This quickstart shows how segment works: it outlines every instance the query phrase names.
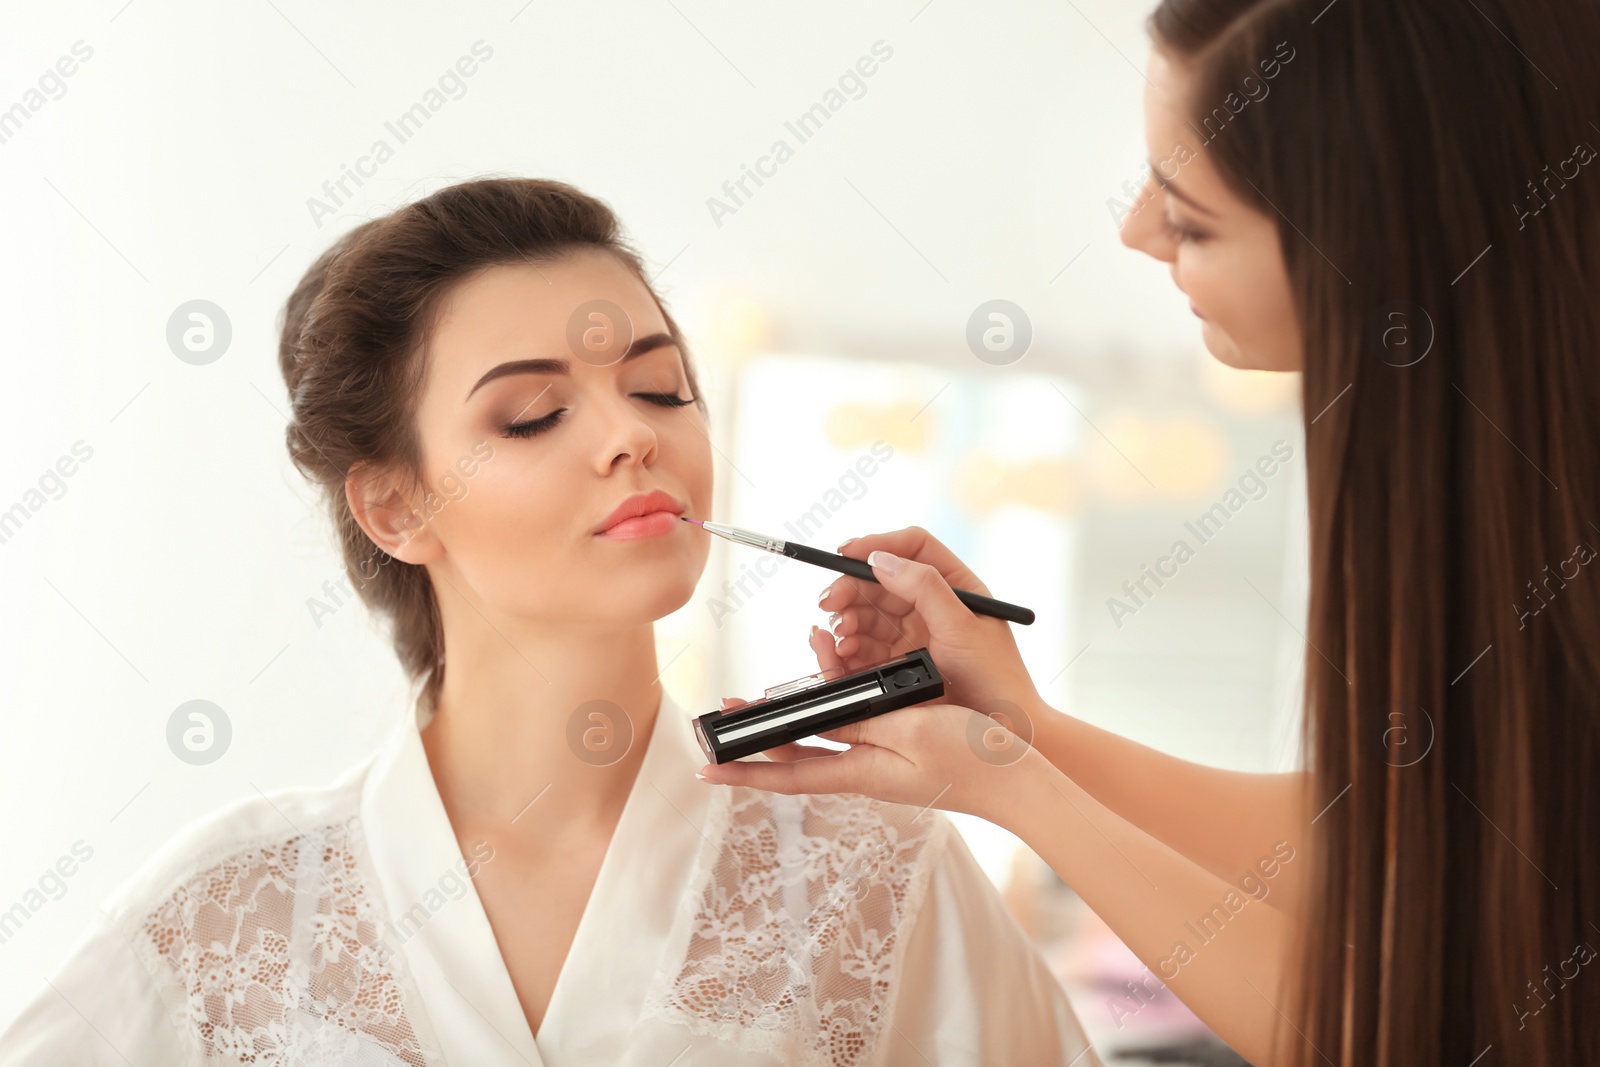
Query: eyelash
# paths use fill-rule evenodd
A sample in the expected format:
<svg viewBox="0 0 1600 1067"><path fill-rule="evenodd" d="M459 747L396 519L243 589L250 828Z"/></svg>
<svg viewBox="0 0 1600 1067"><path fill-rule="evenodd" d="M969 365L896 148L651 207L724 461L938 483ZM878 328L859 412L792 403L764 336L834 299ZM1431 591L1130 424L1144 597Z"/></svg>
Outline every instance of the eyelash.
<svg viewBox="0 0 1600 1067"><path fill-rule="evenodd" d="M559 422L568 409L560 408L548 415L532 421L510 425L505 428L505 436L519 438L532 438L553 429ZM673 408L686 406L694 402L694 398L684 399L674 394L645 393L634 395L659 406Z"/></svg>
<svg viewBox="0 0 1600 1067"><path fill-rule="evenodd" d="M1179 242L1199 242L1204 240L1207 235L1174 223L1164 215L1162 220L1169 236Z"/></svg>

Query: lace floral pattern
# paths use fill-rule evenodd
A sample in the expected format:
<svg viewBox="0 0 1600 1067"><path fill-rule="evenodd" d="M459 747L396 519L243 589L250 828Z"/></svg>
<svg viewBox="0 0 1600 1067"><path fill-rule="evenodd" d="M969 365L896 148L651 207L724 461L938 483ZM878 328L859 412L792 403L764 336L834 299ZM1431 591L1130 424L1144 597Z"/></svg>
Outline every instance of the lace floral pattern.
<svg viewBox="0 0 1600 1067"><path fill-rule="evenodd" d="M764 1052L807 1067L850 1067L873 1062L875 1046L891 1010L905 941L948 827L937 815L854 795L779 795L741 788L725 788L712 811L698 868L664 958L674 962L659 973L644 1005L644 1013L748 1050Z"/></svg>
<svg viewBox="0 0 1600 1067"><path fill-rule="evenodd" d="M237 852L184 880L142 922L146 954L175 971L183 992L179 1020L209 1059L241 1064L310 1065L358 1064L367 1067L427 1067L430 1063L405 1013L401 988L380 935L381 918L362 877L351 839L359 821L355 817Z"/></svg>

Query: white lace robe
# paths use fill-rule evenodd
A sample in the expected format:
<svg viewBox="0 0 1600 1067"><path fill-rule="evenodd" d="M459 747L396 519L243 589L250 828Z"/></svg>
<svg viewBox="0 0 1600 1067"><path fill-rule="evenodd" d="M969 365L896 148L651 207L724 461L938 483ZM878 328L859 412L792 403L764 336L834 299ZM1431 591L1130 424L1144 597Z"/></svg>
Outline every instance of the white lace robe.
<svg viewBox="0 0 1600 1067"><path fill-rule="evenodd" d="M700 783L692 774L703 763L685 712L668 695L537 1034L531 1031L469 876L493 849L459 848L428 767L415 714L406 716L379 752L329 787L247 800L189 827L117 892L53 978L0 1038L0 1064L173 1066L189 1064L421 1067L632 1065L639 1067L928 1064L1050 1064L1101 1067L1054 978L944 815L852 796L793 797Z"/></svg>

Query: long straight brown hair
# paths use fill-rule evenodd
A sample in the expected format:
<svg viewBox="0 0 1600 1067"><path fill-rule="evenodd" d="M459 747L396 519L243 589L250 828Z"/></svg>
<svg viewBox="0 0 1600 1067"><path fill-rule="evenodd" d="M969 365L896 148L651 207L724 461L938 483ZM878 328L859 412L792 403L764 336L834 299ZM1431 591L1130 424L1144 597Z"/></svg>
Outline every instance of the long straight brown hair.
<svg viewBox="0 0 1600 1067"><path fill-rule="evenodd" d="M1309 492L1310 586L1304 732L1313 869L1304 925L1281 992L1281 1063L1387 1065L1600 1064L1600 965L1588 966L1600 948L1600 604L1600 384L1600 4L1587 0L1164 0L1149 22L1156 46L1192 75L1191 120L1211 137L1204 150L1232 188L1277 220L1304 344L1303 400Z"/></svg>

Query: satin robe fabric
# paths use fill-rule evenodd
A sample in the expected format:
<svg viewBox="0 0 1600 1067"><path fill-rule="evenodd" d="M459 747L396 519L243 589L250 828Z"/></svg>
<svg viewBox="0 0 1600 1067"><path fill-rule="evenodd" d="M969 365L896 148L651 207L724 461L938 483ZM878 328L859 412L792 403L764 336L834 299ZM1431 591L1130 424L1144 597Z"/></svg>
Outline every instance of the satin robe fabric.
<svg viewBox="0 0 1600 1067"><path fill-rule="evenodd" d="M422 710L406 713L378 752L328 787L248 799L186 828L117 892L62 965L0 1038L0 1065L175 1067L182 1064L357 1064L367 1067L516 1065L567 1067L614 1064L630 1067L773 1067L804 1060L799 1050L748 1049L694 1020L642 1007L682 965L683 941L721 842L708 838L718 789L693 777L705 759L693 740L690 715L665 693L644 756L537 1034L531 1032L469 873L482 855L465 855L451 828L421 745ZM912 814L928 822L916 908L904 918L880 1026L868 1046L850 1054L852 1065L1043 1064L1101 1067L1059 985L946 816L932 810ZM225 908L218 924L196 896L216 884L219 868L246 887L282 936L230 934ZM295 878L326 890L331 875L342 900L358 900L364 952L381 939L382 986L347 968L353 919L339 919ZM220 1002L236 1019L257 1010L230 967L280 994L250 1032L205 1037ZM161 949L181 927L208 963L193 963L186 989ZM266 865L295 887L285 901L260 890L254 876ZM340 980L369 1021L341 1027L338 1018L359 1019L358 1009L331 1013ZM773 805L800 801L762 793Z"/></svg>

